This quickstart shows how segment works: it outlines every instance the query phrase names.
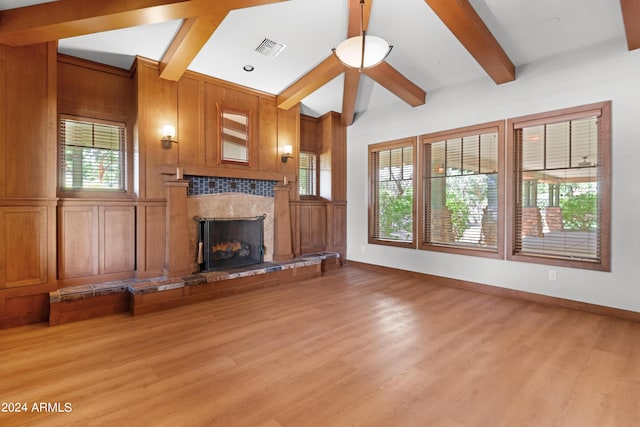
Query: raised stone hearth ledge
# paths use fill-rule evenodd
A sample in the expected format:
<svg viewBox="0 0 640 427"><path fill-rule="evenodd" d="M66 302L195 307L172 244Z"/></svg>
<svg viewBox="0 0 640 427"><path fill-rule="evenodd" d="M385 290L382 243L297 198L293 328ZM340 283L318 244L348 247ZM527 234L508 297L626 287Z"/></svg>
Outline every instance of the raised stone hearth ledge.
<svg viewBox="0 0 640 427"><path fill-rule="evenodd" d="M340 254L331 252L308 254L292 260L268 262L225 271L206 272L180 277L161 277L139 280L134 279L63 288L50 292L50 326L119 312L129 311L135 315L192 303L217 297L283 283L320 276L323 272L340 266Z"/></svg>
<svg viewBox="0 0 640 427"><path fill-rule="evenodd" d="M309 258L301 258L294 260L279 262L269 262L231 270L227 271L205 272L179 278L160 278L144 280L128 285L129 292L133 295L143 294L151 292L161 292L174 289L183 288L187 286L199 285L207 283L218 282L245 277L261 275L268 273L302 267L317 265L321 264L323 258L317 257L311 257Z"/></svg>

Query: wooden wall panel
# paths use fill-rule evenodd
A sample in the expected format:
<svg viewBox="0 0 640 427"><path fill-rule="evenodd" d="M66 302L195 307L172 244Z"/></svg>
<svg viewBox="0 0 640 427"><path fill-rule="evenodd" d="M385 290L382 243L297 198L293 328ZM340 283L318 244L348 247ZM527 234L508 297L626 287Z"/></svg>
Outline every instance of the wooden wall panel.
<svg viewBox="0 0 640 427"><path fill-rule="evenodd" d="M319 149L320 155L320 190L321 196L329 200L338 201L346 201L346 127L341 124L340 114L331 112L326 114L319 119L320 125L320 145Z"/></svg>
<svg viewBox="0 0 640 427"><path fill-rule="evenodd" d="M100 274L108 274L125 272L129 272L133 273L135 269L135 207L131 206L102 206L99 208L100 228L100 241L99 248L100 252L99 261L99 270Z"/></svg>
<svg viewBox="0 0 640 427"><path fill-rule="evenodd" d="M157 65L150 61L138 59L137 75L138 145L137 150L139 154L138 159L140 163L135 166L139 168L139 191L138 198L143 199L164 199L164 190L163 181L171 177L161 175L161 164L178 164L178 150L175 146L168 150L163 149L161 145L162 131L163 126L169 124L177 127L177 102L178 98L177 83L158 78Z"/></svg>
<svg viewBox="0 0 640 427"><path fill-rule="evenodd" d="M319 149L320 132L319 131L319 122L317 118L304 115L300 115L300 151L315 152Z"/></svg>
<svg viewBox="0 0 640 427"><path fill-rule="evenodd" d="M260 97L259 102L259 118L258 141L258 162L257 166L259 170L267 172L277 172L280 161L278 154L277 134L278 130L277 126L278 114L275 102Z"/></svg>
<svg viewBox="0 0 640 427"><path fill-rule="evenodd" d="M299 105L288 110L284 110L278 109L278 117L277 121L278 127L278 159L281 159L284 145L291 145L293 149L292 158L285 163L279 161L279 172L283 175L287 176L291 186L290 196L291 200L299 200L299 191L297 181L299 162L300 130L299 109Z"/></svg>
<svg viewBox="0 0 640 427"><path fill-rule="evenodd" d="M0 44L0 198L6 195L5 182L5 169L6 157L5 151L6 139L6 123L7 101L7 76L6 72L7 52L9 48L7 46Z"/></svg>
<svg viewBox="0 0 640 427"><path fill-rule="evenodd" d="M206 165L224 169L259 170L258 162L259 148L259 106L258 96L238 91L225 87L205 82L205 109L204 113L205 127ZM219 112L221 107L242 112L249 112L249 165L221 164L219 157Z"/></svg>
<svg viewBox="0 0 640 427"><path fill-rule="evenodd" d="M106 66L64 55L59 55L57 63L58 73L58 105L59 113L104 118L104 116L125 118L132 121L135 117L135 99L134 82L129 71L113 67Z"/></svg>
<svg viewBox="0 0 640 427"><path fill-rule="evenodd" d="M347 231L346 227L347 209L347 202L333 202L327 204L327 244L326 251L339 252L341 255L341 262L346 261L346 237Z"/></svg>
<svg viewBox="0 0 640 427"><path fill-rule="evenodd" d="M4 308L0 312L0 329L14 327L34 323L46 321L49 315L49 296L47 292L42 292L32 295L26 295L10 296L3 300L0 308Z"/></svg>
<svg viewBox="0 0 640 427"><path fill-rule="evenodd" d="M43 284L47 282L47 255L48 251L47 242L47 207L20 206L0 208L0 286L5 288Z"/></svg>
<svg viewBox="0 0 640 427"><path fill-rule="evenodd" d="M79 277L94 276L99 274L99 208L95 206L63 206L59 208L58 215L59 225L58 234L59 272L59 279L70 279Z"/></svg>
<svg viewBox="0 0 640 427"><path fill-rule="evenodd" d="M324 251L326 246L326 217L327 211L325 203L310 203L308 204L301 204L300 209L300 249L302 254L315 252Z"/></svg>
<svg viewBox="0 0 640 427"><path fill-rule="evenodd" d="M6 86L4 90L5 106L3 111L5 123L12 126L4 126L4 197L56 197L50 191L56 187L50 185L55 179L47 174L51 171L49 162L55 162L55 157L51 159L51 144L56 144L51 139L53 121L49 119L48 96L48 72L50 49L46 43L32 46L16 48L6 47L5 72Z"/></svg>
<svg viewBox="0 0 640 427"><path fill-rule="evenodd" d="M173 147L179 154L179 162L182 164L193 164L204 165L204 137L203 133L204 127L204 84L195 79L184 77L178 81L178 109L177 138L178 144Z"/></svg>
<svg viewBox="0 0 640 427"><path fill-rule="evenodd" d="M166 210L164 201L160 202L149 202L139 203L137 209L137 268L136 277L140 279L159 276L163 275L165 243Z"/></svg>

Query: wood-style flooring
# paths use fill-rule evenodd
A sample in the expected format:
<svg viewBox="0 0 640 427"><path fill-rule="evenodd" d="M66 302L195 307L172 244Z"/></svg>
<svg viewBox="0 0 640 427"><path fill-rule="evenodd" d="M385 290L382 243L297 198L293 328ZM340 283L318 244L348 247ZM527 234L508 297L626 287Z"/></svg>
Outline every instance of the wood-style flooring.
<svg viewBox="0 0 640 427"><path fill-rule="evenodd" d="M352 266L326 273L322 278L287 284L137 317L122 314L52 327L41 324L0 331L0 410L25 403L28 412L0 412L0 425L91 426L419 426L640 426L640 323L441 286L410 276Z"/></svg>

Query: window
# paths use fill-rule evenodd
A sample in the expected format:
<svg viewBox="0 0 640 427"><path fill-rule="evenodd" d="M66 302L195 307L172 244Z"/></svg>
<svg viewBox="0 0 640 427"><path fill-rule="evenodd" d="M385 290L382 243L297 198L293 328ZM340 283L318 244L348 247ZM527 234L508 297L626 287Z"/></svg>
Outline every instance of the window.
<svg viewBox="0 0 640 427"><path fill-rule="evenodd" d="M308 152L300 152L299 163L299 194L302 196L317 196L317 158L316 154Z"/></svg>
<svg viewBox="0 0 640 427"><path fill-rule="evenodd" d="M501 190L504 138L504 122L496 122L421 136L421 151L420 232L420 249L434 250L499 258L503 258L502 190Z"/></svg>
<svg viewBox="0 0 640 427"><path fill-rule="evenodd" d="M599 270L610 271L609 239L610 227L610 192L611 102L607 102L508 120L510 170L513 174L510 179L509 211L513 217L510 229L508 258L516 260Z"/></svg>
<svg viewBox="0 0 640 427"><path fill-rule="evenodd" d="M414 155L415 137L401 140L369 145L369 242L409 247L415 247L414 232L414 180L415 160Z"/></svg>
<svg viewBox="0 0 640 427"><path fill-rule="evenodd" d="M61 116L59 125L60 139L60 186L62 190L126 191L125 140L125 124L74 117Z"/></svg>

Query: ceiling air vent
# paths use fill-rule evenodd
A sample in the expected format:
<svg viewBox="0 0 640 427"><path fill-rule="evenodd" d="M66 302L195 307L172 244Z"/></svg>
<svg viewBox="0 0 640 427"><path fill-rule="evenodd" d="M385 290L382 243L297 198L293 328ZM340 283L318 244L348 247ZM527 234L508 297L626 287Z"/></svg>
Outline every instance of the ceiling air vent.
<svg viewBox="0 0 640 427"><path fill-rule="evenodd" d="M259 45L255 50L257 52L261 54L270 58L275 58L286 46L285 44L278 42L265 38Z"/></svg>

